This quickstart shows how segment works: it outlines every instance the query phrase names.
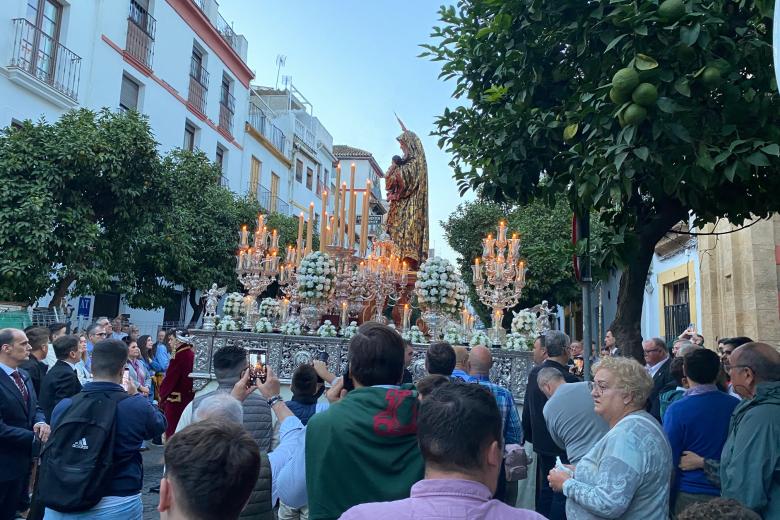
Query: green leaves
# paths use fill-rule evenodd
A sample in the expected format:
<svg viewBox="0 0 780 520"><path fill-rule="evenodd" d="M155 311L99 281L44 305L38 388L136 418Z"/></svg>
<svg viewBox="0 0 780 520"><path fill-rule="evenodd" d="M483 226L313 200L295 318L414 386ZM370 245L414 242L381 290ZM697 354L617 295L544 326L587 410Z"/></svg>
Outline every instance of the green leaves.
<svg viewBox="0 0 780 520"><path fill-rule="evenodd" d="M653 58L644 54L637 53L635 58L635 62L634 64L637 69L641 71L656 69L659 65L657 61Z"/></svg>
<svg viewBox="0 0 780 520"><path fill-rule="evenodd" d="M684 26L680 28L680 41L691 48L696 42L698 40L701 29L701 25L697 22L691 27L686 27Z"/></svg>

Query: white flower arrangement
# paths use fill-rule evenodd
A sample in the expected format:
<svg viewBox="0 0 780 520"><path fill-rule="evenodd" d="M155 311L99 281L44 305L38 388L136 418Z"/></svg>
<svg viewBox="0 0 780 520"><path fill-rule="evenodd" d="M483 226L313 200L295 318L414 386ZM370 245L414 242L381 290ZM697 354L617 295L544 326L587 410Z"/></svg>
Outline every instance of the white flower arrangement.
<svg viewBox="0 0 780 520"><path fill-rule="evenodd" d="M254 332L259 333L269 333L273 332L273 325L268 317L262 316L256 323L254 327Z"/></svg>
<svg viewBox="0 0 780 520"><path fill-rule="evenodd" d="M536 314L528 309L524 309L518 312L513 312L514 316L511 325L511 332L532 336L536 336L537 332L537 319Z"/></svg>
<svg viewBox="0 0 780 520"><path fill-rule="evenodd" d="M353 321L347 326L341 328L341 334L345 339L349 339L356 335L358 331L357 321Z"/></svg>
<svg viewBox="0 0 780 520"><path fill-rule="evenodd" d="M286 335L302 335L302 326L300 322L293 319L283 324L280 329L281 334Z"/></svg>
<svg viewBox="0 0 780 520"><path fill-rule="evenodd" d="M443 341L450 343L451 345L464 344L466 341L465 337L460 333L459 328L454 326L451 326L446 329L443 337Z"/></svg>
<svg viewBox="0 0 780 520"><path fill-rule="evenodd" d="M272 319L276 318L279 315L280 307L279 301L274 298L264 298L260 303L258 309L260 316Z"/></svg>
<svg viewBox="0 0 780 520"><path fill-rule="evenodd" d="M407 331L402 334L402 338L412 343L419 344L426 344L428 343L425 336L417 325L413 326Z"/></svg>
<svg viewBox="0 0 780 520"><path fill-rule="evenodd" d="M317 335L321 337L337 337L337 331L336 326L332 324L330 320L325 320L323 324L319 327L317 331Z"/></svg>
<svg viewBox="0 0 780 520"><path fill-rule="evenodd" d="M234 318L238 318L244 314L244 295L237 292L226 294L222 310L224 316L230 316Z"/></svg>
<svg viewBox="0 0 780 520"><path fill-rule="evenodd" d="M507 350L522 351L529 351L533 350L534 337L513 332L507 335L506 340L505 347Z"/></svg>
<svg viewBox="0 0 780 520"><path fill-rule="evenodd" d="M492 347L492 341L487 334L483 331L478 331L473 334L469 343L470 347L480 346L484 346L490 348Z"/></svg>
<svg viewBox="0 0 780 520"><path fill-rule="evenodd" d="M319 251L315 251L305 256L302 260L297 272L298 292L299 296L306 301L311 302L323 301L331 297L335 287L334 279L336 272L335 264L328 254Z"/></svg>
<svg viewBox="0 0 780 520"><path fill-rule="evenodd" d="M217 330L222 331L236 331L241 329L238 323L236 323L230 315L225 315L219 322L219 323L216 327Z"/></svg>
<svg viewBox="0 0 780 520"><path fill-rule="evenodd" d="M433 257L425 261L420 267L415 286L415 291L421 308L445 313L451 315L457 315L465 300L466 290L459 274L448 260L438 257Z"/></svg>

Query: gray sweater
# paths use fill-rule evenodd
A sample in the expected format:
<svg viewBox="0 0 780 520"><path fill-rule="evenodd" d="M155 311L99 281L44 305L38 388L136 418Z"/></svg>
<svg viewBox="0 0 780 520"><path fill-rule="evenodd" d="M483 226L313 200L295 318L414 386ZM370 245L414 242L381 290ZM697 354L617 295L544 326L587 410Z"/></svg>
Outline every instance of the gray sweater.
<svg viewBox="0 0 780 520"><path fill-rule="evenodd" d="M609 430L608 424L594 412L594 404L587 382L561 384L544 406L543 413L548 430L553 440L560 448L565 450L570 463L576 465L579 461Z"/></svg>

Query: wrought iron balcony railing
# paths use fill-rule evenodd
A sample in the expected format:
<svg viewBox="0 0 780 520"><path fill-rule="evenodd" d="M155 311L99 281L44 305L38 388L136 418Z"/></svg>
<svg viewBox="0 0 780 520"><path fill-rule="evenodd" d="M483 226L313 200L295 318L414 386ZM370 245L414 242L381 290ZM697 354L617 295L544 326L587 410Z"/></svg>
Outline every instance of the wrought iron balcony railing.
<svg viewBox="0 0 780 520"><path fill-rule="evenodd" d="M220 106L219 127L231 134L232 134L233 118L235 110L235 98L223 84L220 97Z"/></svg>
<svg viewBox="0 0 780 520"><path fill-rule="evenodd" d="M249 118L249 124L257 130L257 131L271 142L273 146L286 156L286 138L283 132L270 121L264 112L254 105L250 105Z"/></svg>
<svg viewBox="0 0 780 520"><path fill-rule="evenodd" d="M263 210L270 213L274 212L289 216L290 207L289 204L277 196L273 195L267 188L261 186L258 187L257 200Z"/></svg>
<svg viewBox="0 0 780 520"><path fill-rule="evenodd" d="M152 62L156 29L156 19L150 15L147 10L138 4L135 0L131 0L128 18L128 29L127 36L126 51L146 66L151 68Z"/></svg>
<svg viewBox="0 0 780 520"><path fill-rule="evenodd" d="M197 109L204 114L206 109L206 99L208 91L209 74L199 61L192 57L191 63L189 89L188 96L188 101Z"/></svg>
<svg viewBox="0 0 780 520"><path fill-rule="evenodd" d="M10 62L10 67L19 69L71 99L77 101L80 78L81 57L54 39L44 33L40 28L23 18L12 20L14 31L14 36Z"/></svg>

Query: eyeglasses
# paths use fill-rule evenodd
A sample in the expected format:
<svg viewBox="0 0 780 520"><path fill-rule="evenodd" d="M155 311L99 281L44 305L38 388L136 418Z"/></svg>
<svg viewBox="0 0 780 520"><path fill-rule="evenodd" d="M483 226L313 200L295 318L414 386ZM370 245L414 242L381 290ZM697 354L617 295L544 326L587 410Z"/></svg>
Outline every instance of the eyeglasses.
<svg viewBox="0 0 780 520"><path fill-rule="evenodd" d="M588 381L588 387L590 392L593 393L596 388L597 390L596 395L602 395L605 391L611 389L605 383L601 382Z"/></svg>
<svg viewBox="0 0 780 520"><path fill-rule="evenodd" d="M107 333L103 332L98 332L100 333L96 333L93 335L99 336L103 336L103 337L107 336Z"/></svg>

